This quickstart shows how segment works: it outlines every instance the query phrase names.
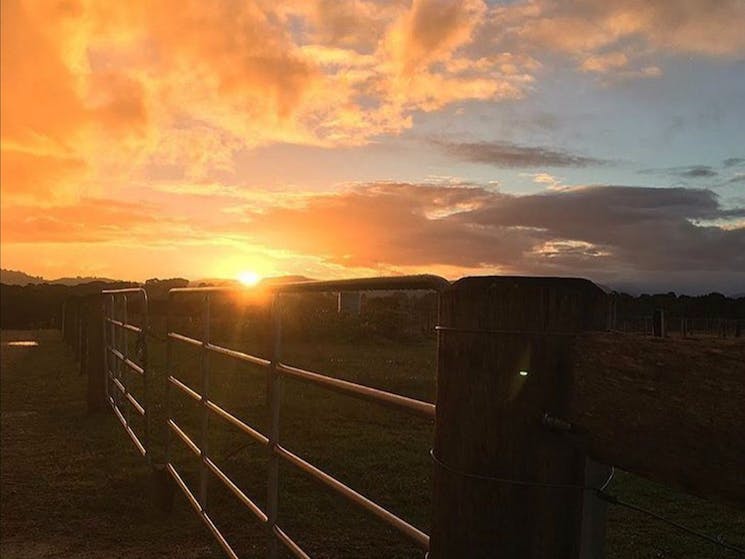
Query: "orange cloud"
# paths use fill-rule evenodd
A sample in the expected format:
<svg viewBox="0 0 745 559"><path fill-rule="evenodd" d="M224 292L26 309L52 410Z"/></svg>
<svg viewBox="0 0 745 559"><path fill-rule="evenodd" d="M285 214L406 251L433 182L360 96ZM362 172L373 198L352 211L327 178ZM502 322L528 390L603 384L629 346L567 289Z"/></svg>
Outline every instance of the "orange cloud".
<svg viewBox="0 0 745 559"><path fill-rule="evenodd" d="M3 192L12 196L69 199L87 191L102 196L111 177L125 182L153 162L179 165L187 178L202 179L213 169L229 169L233 155L240 149L277 142L328 145L364 143L381 134L396 134L412 125L412 111L432 111L459 100L516 98L522 95L530 81L530 64L521 58L470 56L464 52L487 11L480 0L458 3L418 0L410 5L399 2L292 2L281 5L265 1L207 3L195 0L168 0L152 3L71 0L39 3L9 0L2 5L2 156L10 171L3 175ZM48 179L34 178L28 155L47 158ZM304 32L293 26L299 17L304 23Z"/></svg>
<svg viewBox="0 0 745 559"><path fill-rule="evenodd" d="M400 72L408 75L425 68L435 62L450 59L456 49L470 41L474 29L479 23L485 11L485 5L477 0L453 3L436 0L414 0L410 9L402 13L390 29L385 40L395 62L400 68Z"/></svg>
<svg viewBox="0 0 745 559"><path fill-rule="evenodd" d="M725 0L714 2L707 0L665 0L650 2L635 0L614 0L595 2L590 0L570 1L536 0L494 7L491 11L486 29L496 37L499 44L525 52L560 52L577 58L581 70L602 72L623 68L638 59L647 67L633 71L637 77L655 75L654 66L642 61L660 54L688 54L729 57L738 56L745 52L745 35L742 31L745 20L745 4L738 0Z"/></svg>
<svg viewBox="0 0 745 559"><path fill-rule="evenodd" d="M265 210L260 214L248 214L246 224L232 224L233 228L250 232L252 240L268 246L280 246L300 254L314 254L330 263L350 267L374 268L382 266L426 266L442 264L465 267L476 267L487 261L508 263L515 260L525 244L507 231L501 239L485 229L465 227L455 217L458 213L475 209L501 196L483 189L465 186L440 186L399 183L382 183L355 187L342 193L322 195L306 199L304 206L295 208L280 207Z"/></svg>
<svg viewBox="0 0 745 559"><path fill-rule="evenodd" d="M591 274L598 277L621 273L645 274L651 271L736 273L745 264L745 228L693 224L720 220L730 225L745 214L745 208L725 209L713 191L701 189L600 186L569 187L521 196L491 191L482 187L397 183L360 185L340 193L307 197L304 206L267 208L261 213L248 212L246 222L223 224L215 231L219 234L241 233L254 244L280 247L296 254L312 254L331 264L352 268L403 269L443 266L462 269L495 268L523 273ZM661 242L649 244L651 234Z"/></svg>
<svg viewBox="0 0 745 559"><path fill-rule="evenodd" d="M625 67L628 63L628 58L623 52L609 52L611 53L602 54L594 56L590 56L583 61L581 65L581 69L588 72L594 72L603 73Z"/></svg>
<svg viewBox="0 0 745 559"><path fill-rule="evenodd" d="M168 228L181 220L165 216L155 207L144 204L92 198L83 198L74 204L41 208L37 206L2 206L2 237L4 243L105 243L113 241L127 241L138 243L158 241L174 231Z"/></svg>
<svg viewBox="0 0 745 559"><path fill-rule="evenodd" d="M744 51L745 6L737 1L639 2L635 0L613 0L609 2L518 2L489 8L483 1L449 2L438 0L367 2L208 2L165 0L157 3L64 1L40 3L10 0L2 3L2 190L11 199L71 200L80 194L104 195L112 176L121 182L142 176L153 162L178 166L189 180L202 180L215 170L230 170L234 155L241 149L278 142L324 145L361 144L383 134L397 134L412 126L415 111L435 111L458 101L514 99L529 93L543 54L557 52L575 59L580 70L604 74L606 80L659 75L663 71L650 60L657 52L690 53L708 56L734 56Z"/></svg>
<svg viewBox="0 0 745 559"><path fill-rule="evenodd" d="M2 149L2 192L6 203L9 198L47 198L61 195L72 181L81 177L86 169L86 163L74 153L87 115L75 91L74 76L56 56L54 45L38 30L20 2L2 2L0 20L2 27L2 71L0 77L2 92L0 96L0 117Z"/></svg>

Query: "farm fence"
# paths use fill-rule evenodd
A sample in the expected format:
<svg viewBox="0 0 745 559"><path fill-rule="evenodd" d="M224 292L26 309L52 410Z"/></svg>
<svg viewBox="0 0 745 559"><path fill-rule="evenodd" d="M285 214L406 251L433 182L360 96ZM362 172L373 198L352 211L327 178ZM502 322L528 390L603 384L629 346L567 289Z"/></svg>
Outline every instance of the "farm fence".
<svg viewBox="0 0 745 559"><path fill-rule="evenodd" d="M563 278L490 277L465 278L451 284L435 275L270 285L271 350L264 358L215 343L209 329L212 298L236 288L210 287L173 289L169 292L165 400L167 434L164 463L151 465L164 469L230 558L239 556L212 520L207 504L207 477L215 477L267 528L269 557L277 557L280 544L295 557L310 557L278 523L279 462L287 463L399 531L431 558L509 556L539 558L562 556L580 559L602 557L606 504L622 505L656 516L605 493L612 471L605 463L704 497L745 507L745 480L742 476L745 362L735 360L734 344L712 353L704 345L682 341L675 348L644 337L626 335L614 329L613 299L589 281ZM436 403L427 402L291 365L282 360L282 325L279 311L284 296L299 293L411 290L435 290L438 299ZM434 475L431 535L427 534L283 446L278 435L282 382L286 377L435 420L435 431L431 454ZM147 293L141 289L105 291L97 304L93 299L77 316L92 318L79 328L78 339L84 339L91 408L100 396L114 412L140 453L153 462L148 436L151 400L149 385ZM219 355L264 370L268 381L268 429L264 434L210 398L210 355ZM219 417L267 450L266 509L262 509L210 457L208 418ZM201 424L198 440L188 435L171 413L170 394L174 389L198 404ZM199 353L200 387L190 386L171 371L173 350L176 344L194 347ZM196 335L176 331L171 315L179 300L196 297L202 311L201 332ZM200 460L198 488L190 488L171 459L172 440L181 443ZM736 545L672 524L724 548L742 553ZM130 301L138 301L138 322L131 322L127 309ZM709 370L718 371L717 383L709 382ZM686 375L680 373L680 359L686 360ZM133 352L127 336L136 337ZM665 394L652 400L648 394Z"/></svg>

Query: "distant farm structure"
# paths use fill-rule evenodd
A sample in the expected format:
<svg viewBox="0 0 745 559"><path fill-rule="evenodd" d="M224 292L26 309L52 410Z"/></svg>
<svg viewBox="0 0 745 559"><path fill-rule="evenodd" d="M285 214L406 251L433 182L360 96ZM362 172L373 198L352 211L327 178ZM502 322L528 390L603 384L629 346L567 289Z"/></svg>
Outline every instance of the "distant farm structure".
<svg viewBox="0 0 745 559"><path fill-rule="evenodd" d="M432 559L503 556L545 559L557 556L580 559L603 557L606 508L623 503L606 491L615 467L702 497L745 508L745 438L745 344L742 336L743 318L671 317L650 301L651 315L633 316L624 310L624 300L583 279L493 276L465 278L452 283L433 275L274 284L263 290L228 287L173 288L156 303L141 286L105 290L66 301L61 327L88 378L89 411L113 410L133 444L152 467L163 506L168 509L173 490L180 490L228 557L240 556L216 522L210 498L212 484L217 483L264 529L267 556L310 556L280 517L281 468L291 468L381 521ZM433 473L429 533L284 444L281 423L287 381L361 401L358 406L375 406L434 425L429 459ZM290 341L332 331L352 342L362 339L385 341L391 334L414 343L421 337L436 338L435 371L437 391L433 401L291 364L284 349ZM225 424L263 455L266 496L261 502L248 494L214 455L214 421ZM265 381L265 417L252 424L217 398L226 393L212 363L219 358ZM231 328L239 321L252 332L252 350L229 344ZM199 466L188 480L173 456L184 450ZM165 345L162 363L154 368L152 344ZM182 423L174 413L189 406L192 413ZM711 543L738 552L736 545L710 538ZM185 364L194 373L189 381L178 373ZM179 362L181 348L192 352ZM188 403L174 408L178 397Z"/></svg>

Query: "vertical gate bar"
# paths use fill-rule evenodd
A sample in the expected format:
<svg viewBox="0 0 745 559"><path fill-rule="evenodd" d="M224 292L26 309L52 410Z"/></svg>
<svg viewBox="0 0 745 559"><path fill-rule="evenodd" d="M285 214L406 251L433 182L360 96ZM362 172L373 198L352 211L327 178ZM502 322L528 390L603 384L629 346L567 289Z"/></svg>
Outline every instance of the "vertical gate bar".
<svg viewBox="0 0 745 559"><path fill-rule="evenodd" d="M150 410L151 402L149 390L149 371L147 334L149 326L149 305L147 293L143 288L142 294L143 298L142 318L141 321L140 344L142 349L141 364L143 371L143 384L144 426L144 445L148 462L152 461L150 442Z"/></svg>
<svg viewBox="0 0 745 559"><path fill-rule="evenodd" d="M166 382L165 391L165 463L170 465L171 459L170 453L171 435L171 431L168 425L168 421L172 419L171 414L171 383L169 379L175 373L172 369L172 340L170 334L172 330L172 316L173 296L169 291L168 296L166 322L166 349L165 382Z"/></svg>
<svg viewBox="0 0 745 559"><path fill-rule="evenodd" d="M109 297L103 294L101 302L103 306L103 317L101 326L103 331L103 357L104 377L105 391L107 406L109 405L110 394L109 381L109 348L110 342L108 338L108 326L111 324L106 320L110 318L109 313L109 304L108 306Z"/></svg>
<svg viewBox="0 0 745 559"><path fill-rule="evenodd" d="M118 351L121 351L120 340L122 333L119 328L115 328L112 323L112 330L113 342L112 347ZM115 295L112 295L112 303L113 313L115 320L120 320L119 306L118 301L119 298ZM120 358L113 359L114 366L113 377L121 382L120 375L120 368L122 364ZM119 409L121 404L121 393L118 389L113 391L114 397L114 404L117 409Z"/></svg>
<svg viewBox="0 0 745 559"><path fill-rule="evenodd" d="M78 299L77 318L77 335L76 352L76 356L79 363L82 359L81 351L82 347L82 339L83 331L82 324L83 326L82 313L82 302Z"/></svg>
<svg viewBox="0 0 745 559"><path fill-rule="evenodd" d="M271 338L269 378L268 389L270 421L268 452L267 508L268 558L276 559L278 555L278 542L274 532L278 516L279 458L276 452L276 447L279 443L279 427L281 396L281 377L278 373L277 367L281 357L281 328L280 295L275 294L271 304L270 317Z"/></svg>
<svg viewBox="0 0 745 559"><path fill-rule="evenodd" d="M122 328L117 328L119 333L118 338L118 346L117 348L122 355L124 355L124 348L127 341L126 330ZM121 360L117 359L118 364L117 373L117 377L122 386L125 386L126 376L125 365ZM126 303L126 296L122 295L120 299L119 310L120 314L119 319L120 322L125 322L125 312L122 302ZM125 401L125 396L119 391L117 391L119 398L118 405L120 413L122 412L122 407ZM128 421L125 420L128 426Z"/></svg>
<svg viewBox="0 0 745 559"><path fill-rule="evenodd" d="M116 396L116 392L111 388L111 384L113 384L114 373L116 365L116 360L111 358L112 357L109 351L109 368L107 372L108 377L107 378L109 385L109 390L113 402ZM115 347L116 339L115 337L116 333L114 323L109 323L109 341L111 348ZM109 298L109 309L111 318L115 320L115 298L113 294Z"/></svg>
<svg viewBox="0 0 745 559"><path fill-rule="evenodd" d="M124 400L126 424L130 427L131 421L131 405L128 401L129 387L128 379L131 375L127 365L121 368L121 381L124 387ZM125 359L128 359L129 353L128 349L129 345L129 332L126 328L121 328L122 332L122 339L123 343L122 350L122 354ZM128 325L128 297L126 293L123 296L122 322Z"/></svg>
<svg viewBox="0 0 745 559"><path fill-rule="evenodd" d="M210 340L210 296L207 292L204 298L202 347L201 349L200 364L202 380L201 393L201 431L200 452L201 456L200 473L200 483L199 502L203 510L206 511L207 505L207 488L209 472L206 461L208 453L208 438L209 410L206 404L208 397L209 375L209 354L207 346Z"/></svg>

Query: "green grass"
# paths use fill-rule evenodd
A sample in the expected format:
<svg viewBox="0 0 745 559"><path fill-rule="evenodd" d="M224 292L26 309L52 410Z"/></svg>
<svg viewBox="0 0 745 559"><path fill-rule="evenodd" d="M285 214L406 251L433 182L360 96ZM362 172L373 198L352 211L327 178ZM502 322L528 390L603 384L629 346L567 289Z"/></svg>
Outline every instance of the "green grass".
<svg viewBox="0 0 745 559"><path fill-rule="evenodd" d="M180 556L186 558L221 557L197 518L184 507L178 506L171 516L162 514L148 497L151 487L150 472L111 414L87 415L85 399L86 378L81 377L68 349L55 331L19 332L2 331L2 346L0 368L0 407L2 411L0 449L0 554L4 559L47 557L99 558L103 557L142 558ZM38 339L39 347L10 347L3 344L10 339Z"/></svg>
<svg viewBox="0 0 745 559"><path fill-rule="evenodd" d="M220 557L219 551L180 493L172 515L161 514L148 496L152 489L147 467L110 413L90 417L85 414L85 384L56 333L3 332L3 342L10 336L41 339L39 348L6 348L2 352L2 557L18 557L23 545L55 546L49 556L90 557L151 557L155 556ZM286 447L427 532L429 527L432 422L288 379L284 383L280 438ZM422 557L421 552L392 529L314 483L291 466L281 466L280 525L313 557ZM434 394L434 343L426 341L409 344L364 340L353 343L304 341L287 344L282 358L288 363L430 401ZM745 543L745 513L685 495L619 471L609 492L705 532L725 535L734 542ZM624 509L611 507L608 518L607 555L608 559L736 557L705 542L700 542ZM266 379L257 368L217 356L211 357L210 398L261 431L266 432ZM260 507L265 508L267 451L215 416L210 421L209 454ZM258 522L212 477L209 486L209 511L241 556L263 557L265 537ZM154 341L149 345L152 368L152 439L156 461L165 436L163 403L165 354L163 344ZM178 344L173 366L178 378L200 390L199 350ZM172 412L178 423L199 443L199 406L172 389ZM174 463L194 490L198 487L199 463L174 436L172 443ZM260 354L259 343L237 333L222 340L228 346ZM134 378L135 395L142 398Z"/></svg>

